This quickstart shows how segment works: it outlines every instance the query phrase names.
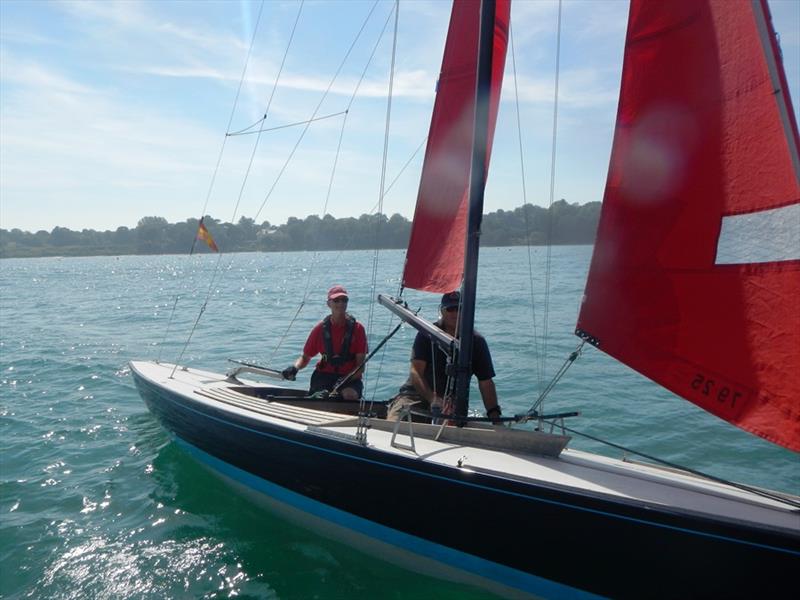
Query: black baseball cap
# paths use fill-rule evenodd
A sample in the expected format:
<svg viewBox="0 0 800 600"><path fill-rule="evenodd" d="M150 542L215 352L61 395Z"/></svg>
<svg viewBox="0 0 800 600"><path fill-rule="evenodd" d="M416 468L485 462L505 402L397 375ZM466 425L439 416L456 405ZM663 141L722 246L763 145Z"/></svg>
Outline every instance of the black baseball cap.
<svg viewBox="0 0 800 600"><path fill-rule="evenodd" d="M441 300L440 307L443 308L457 307L460 305L461 297L460 291L456 290L456 291L449 292L443 295Z"/></svg>

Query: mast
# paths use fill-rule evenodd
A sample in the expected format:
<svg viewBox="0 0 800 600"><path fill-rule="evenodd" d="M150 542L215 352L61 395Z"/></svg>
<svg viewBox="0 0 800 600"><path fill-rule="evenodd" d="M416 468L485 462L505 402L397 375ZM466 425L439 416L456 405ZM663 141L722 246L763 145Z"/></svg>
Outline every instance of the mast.
<svg viewBox="0 0 800 600"><path fill-rule="evenodd" d="M474 136L472 144L472 158L464 264L464 276L462 284L458 331L459 347L456 364L455 411L457 416L466 416L469 397L469 384L471 373L475 306L477 283L477 272L486 175L487 144L489 125L489 114L495 22L495 0L481 0L480 5L480 30L479 34Z"/></svg>

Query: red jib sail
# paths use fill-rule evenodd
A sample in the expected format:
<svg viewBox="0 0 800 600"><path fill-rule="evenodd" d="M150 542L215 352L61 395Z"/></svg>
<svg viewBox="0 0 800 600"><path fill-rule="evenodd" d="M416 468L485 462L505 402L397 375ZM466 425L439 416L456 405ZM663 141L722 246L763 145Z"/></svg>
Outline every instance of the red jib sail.
<svg viewBox="0 0 800 600"><path fill-rule="evenodd" d="M460 287L464 267L465 238L475 113L479 27L480 23L480 0L461 0L453 3L449 28L438 85L418 196L403 277L404 287L435 292L446 292ZM496 120L506 53L510 7L510 0L496 0L487 153L487 170Z"/></svg>
<svg viewBox="0 0 800 600"><path fill-rule="evenodd" d="M598 233L577 330L607 353L715 415L775 443L800 452L800 176L798 135L766 1L699 0L631 1L615 137Z"/></svg>

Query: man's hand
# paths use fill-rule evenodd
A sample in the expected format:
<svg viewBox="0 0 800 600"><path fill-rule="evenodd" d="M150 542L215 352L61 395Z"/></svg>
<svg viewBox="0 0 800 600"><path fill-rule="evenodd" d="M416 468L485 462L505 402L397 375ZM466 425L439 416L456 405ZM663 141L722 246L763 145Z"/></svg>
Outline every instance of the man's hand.
<svg viewBox="0 0 800 600"><path fill-rule="evenodd" d="M298 369L293 365L280 372L285 380L295 381Z"/></svg>

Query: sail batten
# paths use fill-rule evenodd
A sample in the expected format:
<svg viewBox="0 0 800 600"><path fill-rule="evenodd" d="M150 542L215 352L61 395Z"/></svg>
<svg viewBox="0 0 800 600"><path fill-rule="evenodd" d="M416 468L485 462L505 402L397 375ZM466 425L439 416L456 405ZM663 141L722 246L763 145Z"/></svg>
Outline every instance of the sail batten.
<svg viewBox="0 0 800 600"><path fill-rule="evenodd" d="M403 287L436 292L447 292L460 287L463 274L469 189L474 131L479 29L481 0L462 0L453 4L431 123L416 206L403 275ZM510 11L510 0L496 0L495 8L492 67L486 161L487 170L497 115L507 46Z"/></svg>
<svg viewBox="0 0 800 600"><path fill-rule="evenodd" d="M613 357L715 415L779 445L800 451L800 247L800 181L797 168L798 134L765 1L677 0L667 3L632 0L616 130L597 238L577 327Z"/></svg>

